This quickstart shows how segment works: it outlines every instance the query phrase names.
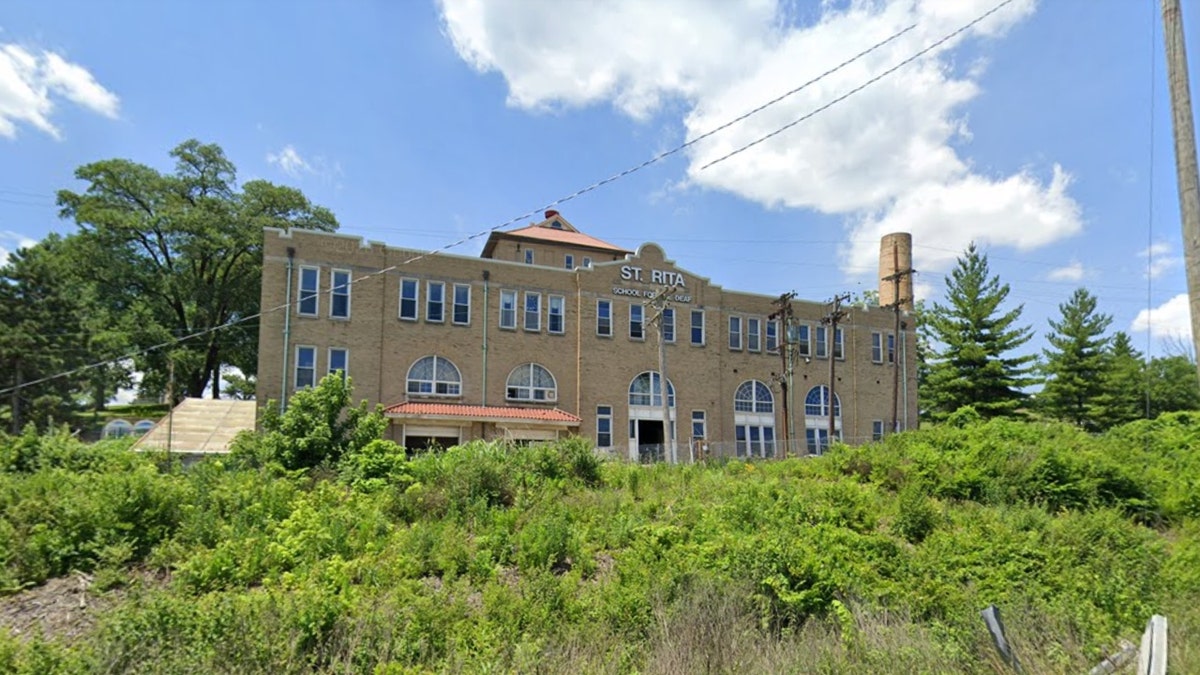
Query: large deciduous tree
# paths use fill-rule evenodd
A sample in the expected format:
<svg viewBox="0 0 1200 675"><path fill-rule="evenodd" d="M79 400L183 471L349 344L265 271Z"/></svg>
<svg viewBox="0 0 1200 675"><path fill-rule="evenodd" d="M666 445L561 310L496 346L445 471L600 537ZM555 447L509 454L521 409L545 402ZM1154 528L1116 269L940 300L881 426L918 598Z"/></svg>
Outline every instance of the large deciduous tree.
<svg viewBox="0 0 1200 675"><path fill-rule="evenodd" d="M1058 320L1049 319L1052 330L1046 337L1050 347L1042 351L1046 358L1043 369L1047 379L1043 390L1038 399L1043 410L1050 415L1090 430L1098 429L1102 425L1092 417L1094 402L1104 391L1103 375L1107 366L1105 352L1109 339L1103 335L1112 322L1111 316L1097 312L1097 298L1083 288L1078 288L1067 302L1059 305L1061 316Z"/></svg>
<svg viewBox="0 0 1200 675"><path fill-rule="evenodd" d="M1023 306L1005 312L1000 309L1010 291L1009 286L990 274L987 258L972 243L958 260L955 268L946 279L946 304L936 303L927 316L925 324L933 340L923 387L920 391L923 413L934 420L944 419L962 406L971 405L983 417L994 417L1016 413L1028 396L1021 390L1037 381L1031 376L1035 354L1018 355L1013 352L1032 337L1030 326L1017 326Z"/></svg>
<svg viewBox="0 0 1200 675"><path fill-rule="evenodd" d="M256 372L257 320L246 320L260 310L262 228L266 226L334 231L339 225L330 210L314 205L298 190L255 179L239 186L235 168L218 145L189 140L170 151L177 164L170 174L125 159L111 159L80 166L75 176L89 185L81 194L62 189L57 196L63 218L71 218L80 226L75 264L96 286L96 295L113 317L140 317L128 340L139 350L185 338L167 348L144 351L136 360L145 393L160 394L165 391L170 361L175 365L176 395L199 396L211 385L214 398L219 394L221 365L234 365L250 376Z"/></svg>

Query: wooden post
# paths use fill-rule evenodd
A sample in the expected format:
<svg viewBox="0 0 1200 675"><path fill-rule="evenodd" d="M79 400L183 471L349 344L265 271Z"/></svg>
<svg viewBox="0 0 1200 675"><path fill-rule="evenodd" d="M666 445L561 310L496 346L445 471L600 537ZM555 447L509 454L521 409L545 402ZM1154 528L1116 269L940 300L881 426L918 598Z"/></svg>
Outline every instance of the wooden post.
<svg viewBox="0 0 1200 675"><path fill-rule="evenodd" d="M1000 610L994 605L989 605L981 614L992 637L997 650L1005 662L1017 673L1023 672L1007 638L1000 614Z"/></svg>
<svg viewBox="0 0 1200 675"><path fill-rule="evenodd" d="M1167 643L1167 618L1160 615L1153 615L1148 623L1142 638L1138 659L1138 675L1165 675L1167 671L1168 648Z"/></svg>

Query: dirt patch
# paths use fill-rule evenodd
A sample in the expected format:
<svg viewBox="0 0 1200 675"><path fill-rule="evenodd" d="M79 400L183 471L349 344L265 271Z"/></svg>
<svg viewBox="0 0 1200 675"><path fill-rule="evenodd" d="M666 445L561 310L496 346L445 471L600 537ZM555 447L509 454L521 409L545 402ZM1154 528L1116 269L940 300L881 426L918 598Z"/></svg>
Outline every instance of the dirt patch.
<svg viewBox="0 0 1200 675"><path fill-rule="evenodd" d="M90 575L82 575L52 579L42 585L24 590L16 594L0 598L0 625L8 630L14 636L25 638L35 636L72 641L89 632L94 625L97 615L116 601L112 594L98 594L89 590L92 582Z"/></svg>

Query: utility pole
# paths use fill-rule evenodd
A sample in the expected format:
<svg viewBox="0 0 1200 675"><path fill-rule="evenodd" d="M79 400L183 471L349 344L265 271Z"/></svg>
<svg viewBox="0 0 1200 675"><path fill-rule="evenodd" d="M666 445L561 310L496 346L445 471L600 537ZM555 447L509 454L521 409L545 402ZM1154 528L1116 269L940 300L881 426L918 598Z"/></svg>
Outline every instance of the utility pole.
<svg viewBox="0 0 1200 675"><path fill-rule="evenodd" d="M828 416L828 435L826 448L831 445L835 434L836 368L837 325L848 315L842 308L841 303L849 300L849 293L835 296L830 302L828 314L820 321L829 327L826 339L827 355L829 359Z"/></svg>
<svg viewBox="0 0 1200 675"><path fill-rule="evenodd" d="M1169 87L1171 99L1178 187L1183 235L1183 244L1190 309L1193 343L1200 354L1200 171L1198 167L1193 114L1191 106L1185 45L1179 0L1162 0L1162 9Z"/></svg>
<svg viewBox="0 0 1200 675"><path fill-rule="evenodd" d="M778 346L780 351L782 366L782 371L779 379L782 392L784 444L782 458L786 458L791 447L790 414L790 403L789 399L791 390L793 369L791 348L789 338L793 315L791 302L796 295L795 290L782 294L773 303L779 308L768 316L768 320L778 320L780 324L781 342Z"/></svg>
<svg viewBox="0 0 1200 675"><path fill-rule="evenodd" d="M901 296L902 278L915 273L911 266L901 269L898 241L893 238L892 245L893 274L883 277L881 281L891 281L893 285L893 302L884 306L885 309L891 309L894 314L894 331L892 337L892 361L893 373L892 392L891 429L892 433L899 431L900 365L899 342L902 328L901 317L902 308L911 306L912 298L905 298ZM882 346L886 355L887 351L886 339Z"/></svg>
<svg viewBox="0 0 1200 675"><path fill-rule="evenodd" d="M667 376L665 323L664 318L665 311L670 308L670 296L675 293L677 286L673 284L661 288L650 301L650 305L656 310L650 321L658 324L658 363L660 382L662 422L663 426L664 452L668 461L674 464L678 463L677 448L674 437L671 431L668 381ZM653 395L653 383L651 383L651 398Z"/></svg>

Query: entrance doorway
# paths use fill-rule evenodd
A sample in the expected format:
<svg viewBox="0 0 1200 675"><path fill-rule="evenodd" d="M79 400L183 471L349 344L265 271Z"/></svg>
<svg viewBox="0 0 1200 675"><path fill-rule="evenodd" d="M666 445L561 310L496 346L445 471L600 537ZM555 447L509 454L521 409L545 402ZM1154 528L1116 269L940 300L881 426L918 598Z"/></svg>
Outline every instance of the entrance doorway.
<svg viewBox="0 0 1200 675"><path fill-rule="evenodd" d="M636 423L636 440L638 447L638 453L639 461L643 463L660 462L665 461L665 440L662 420L652 420L638 419Z"/></svg>

